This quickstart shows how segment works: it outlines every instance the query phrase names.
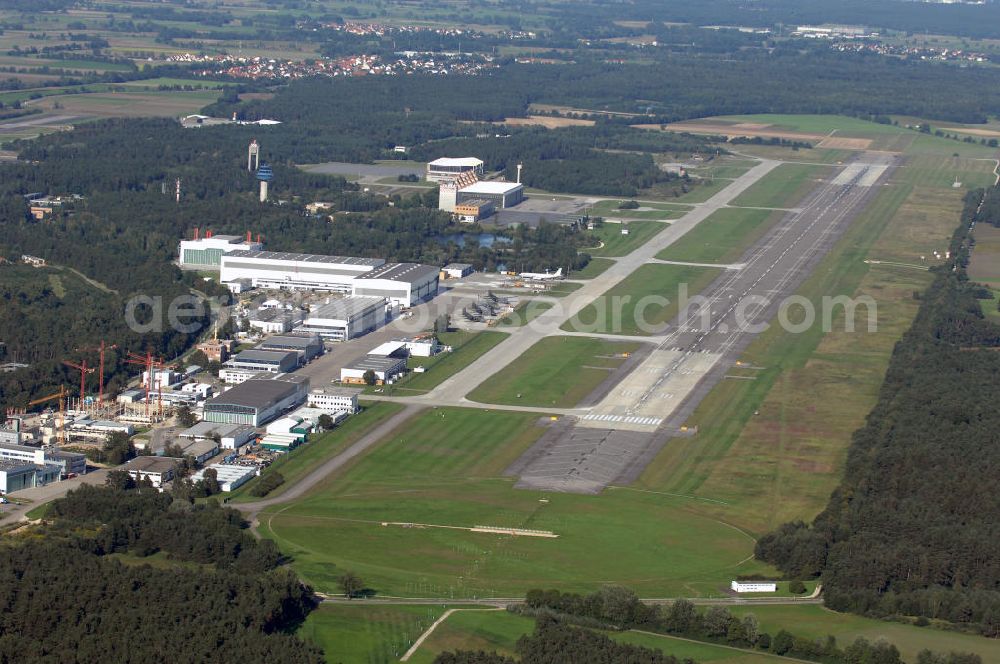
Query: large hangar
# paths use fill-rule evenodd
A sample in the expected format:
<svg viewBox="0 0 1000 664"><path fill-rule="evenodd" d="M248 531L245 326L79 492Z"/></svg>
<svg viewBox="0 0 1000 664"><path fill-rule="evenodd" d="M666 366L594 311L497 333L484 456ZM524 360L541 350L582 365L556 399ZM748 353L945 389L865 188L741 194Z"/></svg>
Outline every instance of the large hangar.
<svg viewBox="0 0 1000 664"><path fill-rule="evenodd" d="M258 427L274 419L287 410L304 402L309 392L309 381L308 377L291 374L280 374L274 376L254 377L207 401L204 407L204 421L225 424L232 424Z"/></svg>
<svg viewBox="0 0 1000 664"><path fill-rule="evenodd" d="M413 263L390 263L360 275L352 284L352 294L356 296L374 296L387 298L394 306L409 307L434 297L438 290L440 271L437 267Z"/></svg>
<svg viewBox="0 0 1000 664"><path fill-rule="evenodd" d="M374 297L352 296L335 300L316 309L309 314L297 331L316 334L326 341L346 341L366 333L384 324L386 317L386 301L384 295Z"/></svg>

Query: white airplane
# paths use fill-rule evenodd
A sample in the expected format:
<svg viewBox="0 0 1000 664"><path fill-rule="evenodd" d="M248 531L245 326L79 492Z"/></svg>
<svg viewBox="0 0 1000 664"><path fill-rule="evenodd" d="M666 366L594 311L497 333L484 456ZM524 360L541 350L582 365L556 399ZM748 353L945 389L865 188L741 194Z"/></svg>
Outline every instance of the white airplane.
<svg viewBox="0 0 1000 664"><path fill-rule="evenodd" d="M543 273L537 273L523 272L518 275L519 278L532 281L542 281L553 280L562 278L562 267L553 272L547 271Z"/></svg>

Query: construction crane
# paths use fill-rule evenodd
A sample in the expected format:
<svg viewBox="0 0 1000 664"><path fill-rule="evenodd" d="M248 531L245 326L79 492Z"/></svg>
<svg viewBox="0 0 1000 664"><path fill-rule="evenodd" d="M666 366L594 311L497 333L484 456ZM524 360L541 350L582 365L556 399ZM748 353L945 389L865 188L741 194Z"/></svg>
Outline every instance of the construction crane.
<svg viewBox="0 0 1000 664"><path fill-rule="evenodd" d="M99 352L99 380L98 403L99 408L103 407L104 384L105 370L105 356L106 350L119 348L117 344L112 344L108 345L102 340L100 346L96 347L81 347L74 350L84 352Z"/></svg>
<svg viewBox="0 0 1000 664"><path fill-rule="evenodd" d="M86 375L94 373L94 367L88 367L85 359L79 364L64 359L62 363L67 366L77 370L80 372L80 404L79 406L82 410L85 399L86 385Z"/></svg>
<svg viewBox="0 0 1000 664"><path fill-rule="evenodd" d="M60 446L65 443L65 409L67 393L64 385L60 387L60 392L29 402L28 407L48 402L57 399L58 401L57 441Z"/></svg>
<svg viewBox="0 0 1000 664"><path fill-rule="evenodd" d="M144 355L142 355L129 351L125 359L126 363L145 367L146 378L143 382L143 387L145 391L145 415L149 418L150 396L155 384L157 395L157 408L158 416L162 417L162 380L157 380L156 373L164 369L176 367L172 364L166 364L162 358L155 358L150 350Z"/></svg>

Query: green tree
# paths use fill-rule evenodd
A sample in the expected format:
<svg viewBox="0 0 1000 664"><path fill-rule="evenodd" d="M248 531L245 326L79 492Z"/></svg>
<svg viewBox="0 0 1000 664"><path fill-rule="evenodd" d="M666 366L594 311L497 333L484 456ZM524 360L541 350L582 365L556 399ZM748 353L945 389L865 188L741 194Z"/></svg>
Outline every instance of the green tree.
<svg viewBox="0 0 1000 664"><path fill-rule="evenodd" d="M346 571L338 580L340 586L345 596L350 599L356 596L364 589L364 585L360 577L352 571Z"/></svg>
<svg viewBox="0 0 1000 664"><path fill-rule="evenodd" d="M135 483L133 478L127 471L119 470L112 470L107 475L105 481L106 486L114 490L123 491L135 488Z"/></svg>
<svg viewBox="0 0 1000 664"><path fill-rule="evenodd" d="M377 380L377 376L373 370L369 369L363 373L363 380L365 384L371 386L376 384Z"/></svg>
<svg viewBox="0 0 1000 664"><path fill-rule="evenodd" d="M325 431L328 431L333 429L335 425L332 417L328 414L324 413L319 417L318 421L319 427Z"/></svg>

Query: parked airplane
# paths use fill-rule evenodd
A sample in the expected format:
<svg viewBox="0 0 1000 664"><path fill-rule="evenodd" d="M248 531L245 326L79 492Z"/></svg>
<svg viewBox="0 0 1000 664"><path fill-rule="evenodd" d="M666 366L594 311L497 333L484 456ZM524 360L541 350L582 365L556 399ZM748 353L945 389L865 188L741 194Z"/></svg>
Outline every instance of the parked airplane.
<svg viewBox="0 0 1000 664"><path fill-rule="evenodd" d="M526 280L535 281L542 281L558 279L562 279L562 267L553 272L547 271L543 273L536 273L524 272L519 274L518 277Z"/></svg>

